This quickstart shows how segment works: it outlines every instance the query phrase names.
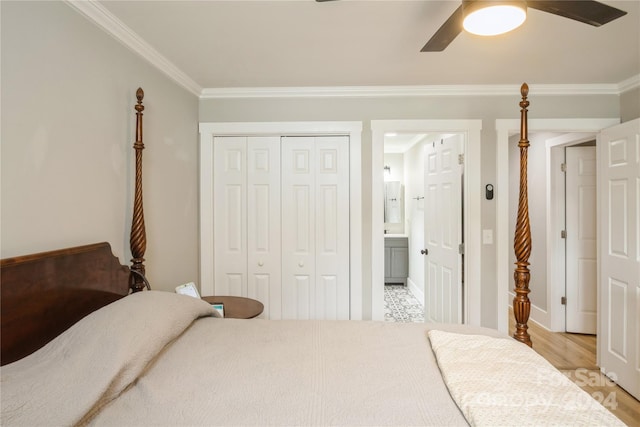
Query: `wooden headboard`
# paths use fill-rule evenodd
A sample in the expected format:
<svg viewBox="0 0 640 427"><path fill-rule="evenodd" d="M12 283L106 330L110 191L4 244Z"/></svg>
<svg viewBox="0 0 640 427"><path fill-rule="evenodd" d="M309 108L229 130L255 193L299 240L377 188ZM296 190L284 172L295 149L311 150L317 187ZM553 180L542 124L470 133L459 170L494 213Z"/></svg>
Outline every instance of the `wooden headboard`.
<svg viewBox="0 0 640 427"><path fill-rule="evenodd" d="M108 242L89 245L0 260L1 284L1 364L5 365L21 358L40 348L86 315L128 294L130 269L120 264L118 258L114 256Z"/></svg>
<svg viewBox="0 0 640 427"><path fill-rule="evenodd" d="M114 256L109 243L99 243L0 260L1 338L0 364L4 365L17 360L39 349L88 314L132 292L137 292L150 287L145 275L144 256L146 248L146 234L144 222L142 195L142 151L144 147L142 139L143 91L140 87L136 92L136 138L133 147L135 151L135 187L130 246L133 257L131 268L120 264L118 258Z"/></svg>

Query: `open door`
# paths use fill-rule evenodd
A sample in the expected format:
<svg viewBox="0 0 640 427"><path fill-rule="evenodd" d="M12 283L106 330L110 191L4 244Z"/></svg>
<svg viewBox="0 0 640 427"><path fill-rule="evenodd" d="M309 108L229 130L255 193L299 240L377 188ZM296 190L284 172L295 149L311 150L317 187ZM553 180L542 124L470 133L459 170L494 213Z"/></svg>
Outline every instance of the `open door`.
<svg viewBox="0 0 640 427"><path fill-rule="evenodd" d="M597 255L596 168L596 146L582 146L580 147L565 147L566 158L566 271L566 331L574 333L596 334L597 325Z"/></svg>
<svg viewBox="0 0 640 427"><path fill-rule="evenodd" d="M462 323L462 258L460 245L462 241L462 215L461 211L462 191L461 187L463 167L461 152L461 136L457 135L425 146L425 226L425 247L423 251L425 258L425 322Z"/></svg>
<svg viewBox="0 0 640 427"><path fill-rule="evenodd" d="M603 130L598 137L598 175L599 255L599 286L600 302L598 353L601 370L637 399L640 399L640 238L640 118Z"/></svg>

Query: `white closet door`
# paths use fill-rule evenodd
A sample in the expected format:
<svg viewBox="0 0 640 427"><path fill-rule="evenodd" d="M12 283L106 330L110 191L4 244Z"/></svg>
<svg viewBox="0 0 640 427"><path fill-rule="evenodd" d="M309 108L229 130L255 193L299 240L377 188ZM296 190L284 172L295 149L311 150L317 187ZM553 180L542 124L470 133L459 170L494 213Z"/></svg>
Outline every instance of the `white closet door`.
<svg viewBox="0 0 640 427"><path fill-rule="evenodd" d="M264 305L264 310L260 317L271 319L279 319L281 314L281 275L280 198L280 136L272 137L250 137L247 141L247 160L248 164L247 185L247 212L248 288L247 297L261 301Z"/></svg>
<svg viewBox="0 0 640 427"><path fill-rule="evenodd" d="M218 295L247 296L247 224L246 191L247 176L246 163L246 137L214 137L214 169L215 173L214 186L214 261L215 275L214 292Z"/></svg>
<svg viewBox="0 0 640 427"><path fill-rule="evenodd" d="M282 158L282 317L286 319L349 319L349 144L348 137L283 137L281 146Z"/></svg>
<svg viewBox="0 0 640 427"><path fill-rule="evenodd" d="M315 178L313 157L314 149L314 137L298 137L294 138L283 138L281 146L282 154L281 162L282 192L281 216L282 220L282 319L307 319L314 318L314 314L311 310L311 300L315 286L315 193Z"/></svg>
<svg viewBox="0 0 640 427"><path fill-rule="evenodd" d="M349 141L348 137L316 137L315 145L316 161L316 279L315 314L317 319L349 319L349 274Z"/></svg>

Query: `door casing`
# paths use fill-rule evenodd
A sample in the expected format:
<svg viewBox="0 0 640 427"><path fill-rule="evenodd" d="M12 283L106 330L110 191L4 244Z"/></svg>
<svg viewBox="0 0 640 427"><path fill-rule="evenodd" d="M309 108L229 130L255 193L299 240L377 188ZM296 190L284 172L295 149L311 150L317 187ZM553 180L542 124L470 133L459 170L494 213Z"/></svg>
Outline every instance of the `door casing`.
<svg viewBox="0 0 640 427"><path fill-rule="evenodd" d="M372 320L383 320L384 284L384 226L383 207L384 136L385 132L420 133L458 133L464 135L464 150L465 156L463 182L464 191L464 239L466 253L481 254L481 211L482 189L481 180L480 147L482 120L450 120L371 120L372 140L371 178L372 182L371 201L371 266L372 270L371 309ZM463 305L465 310L464 318L466 324L480 326L481 322L481 286L481 256L465 257L464 279L465 289ZM473 305L467 302L474 301Z"/></svg>

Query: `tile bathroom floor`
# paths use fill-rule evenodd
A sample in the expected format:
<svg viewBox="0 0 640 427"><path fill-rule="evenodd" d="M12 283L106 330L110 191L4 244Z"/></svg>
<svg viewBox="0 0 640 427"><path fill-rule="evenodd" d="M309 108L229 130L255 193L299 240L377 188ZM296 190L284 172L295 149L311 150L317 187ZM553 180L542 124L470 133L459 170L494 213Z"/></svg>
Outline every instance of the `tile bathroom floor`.
<svg viewBox="0 0 640 427"><path fill-rule="evenodd" d="M415 297L407 287L401 284L385 284L384 293L384 317L385 321L394 322L424 322L424 313L422 304Z"/></svg>

